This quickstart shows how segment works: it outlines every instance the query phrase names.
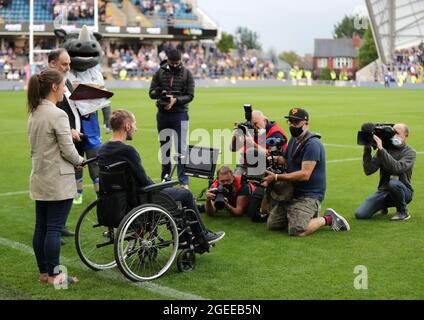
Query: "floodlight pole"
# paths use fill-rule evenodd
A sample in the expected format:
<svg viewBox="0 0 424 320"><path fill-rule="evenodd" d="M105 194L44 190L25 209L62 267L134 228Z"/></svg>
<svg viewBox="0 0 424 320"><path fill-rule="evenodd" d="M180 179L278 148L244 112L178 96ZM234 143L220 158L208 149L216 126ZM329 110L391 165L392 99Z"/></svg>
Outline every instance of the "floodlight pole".
<svg viewBox="0 0 424 320"><path fill-rule="evenodd" d="M392 58L395 50L396 32L396 7L395 0L389 0L388 7L389 5L388 11L389 9L389 59L390 59L389 63L391 66L392 62Z"/></svg>
<svg viewBox="0 0 424 320"><path fill-rule="evenodd" d="M97 32L99 31L99 19L98 4L98 0L94 0L94 31Z"/></svg>
<svg viewBox="0 0 424 320"><path fill-rule="evenodd" d="M30 0L30 6L29 19L30 17L29 26L29 58L30 70L32 76L32 67L34 63L34 35L33 31L34 19L34 0Z"/></svg>

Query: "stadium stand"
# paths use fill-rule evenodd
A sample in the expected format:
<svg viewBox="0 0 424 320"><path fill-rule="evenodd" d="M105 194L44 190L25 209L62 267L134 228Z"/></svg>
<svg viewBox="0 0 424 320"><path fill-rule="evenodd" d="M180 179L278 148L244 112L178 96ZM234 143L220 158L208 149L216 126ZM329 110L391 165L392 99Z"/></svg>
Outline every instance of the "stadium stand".
<svg viewBox="0 0 424 320"><path fill-rule="evenodd" d="M414 73L418 70L420 66L424 66L424 41L417 47L413 47L408 49L400 50L396 50L393 56L392 63L398 70L402 71L406 71Z"/></svg>
<svg viewBox="0 0 424 320"><path fill-rule="evenodd" d="M424 41L419 46L401 50L396 50L393 56L392 55L391 68L387 67L381 72L386 73L390 72L393 80L399 83L410 83L415 84L423 81L424 73Z"/></svg>
<svg viewBox="0 0 424 320"><path fill-rule="evenodd" d="M34 19L35 23L43 23L50 22L59 17L63 14L68 21L75 21L81 24L88 23L92 23L94 15L94 8L92 0L79 0L73 1L68 6L64 7L65 1L63 0L38 0L34 2ZM2 2L8 4L6 5L0 6L0 15L3 19L4 23L16 23L29 20L29 2L26 0L10 0Z"/></svg>
<svg viewBox="0 0 424 320"><path fill-rule="evenodd" d="M160 66L161 61L166 58L166 51L169 46L177 46L181 48L183 52L182 58L186 67L191 70L196 79L237 78L264 79L275 78L278 71L275 61L262 57L261 53L255 50L233 50L227 54L221 53L214 43L185 42L184 44L178 43L166 42L157 49L153 45L130 46L126 43L111 43L110 47L104 48L107 56L107 66L105 70L109 68L111 75L114 79L119 79L126 80L140 78L150 78Z"/></svg>
<svg viewBox="0 0 424 320"><path fill-rule="evenodd" d="M193 12L193 5L190 0L180 1L182 0L132 0L132 3L139 9L141 13L153 22L156 27L162 27L171 25L177 28L201 28L201 25L199 21L199 17Z"/></svg>

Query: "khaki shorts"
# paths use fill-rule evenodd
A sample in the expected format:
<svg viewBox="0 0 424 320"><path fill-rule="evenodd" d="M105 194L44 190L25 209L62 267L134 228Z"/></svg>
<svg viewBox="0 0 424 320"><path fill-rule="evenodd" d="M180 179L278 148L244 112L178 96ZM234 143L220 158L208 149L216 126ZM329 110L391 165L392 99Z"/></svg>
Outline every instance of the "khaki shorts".
<svg viewBox="0 0 424 320"><path fill-rule="evenodd" d="M304 232L307 228L311 220L319 214L321 207L321 200L310 198L296 198L287 203L281 202L276 205L271 209L267 224L268 230L281 230L288 229L289 235L296 236Z"/></svg>

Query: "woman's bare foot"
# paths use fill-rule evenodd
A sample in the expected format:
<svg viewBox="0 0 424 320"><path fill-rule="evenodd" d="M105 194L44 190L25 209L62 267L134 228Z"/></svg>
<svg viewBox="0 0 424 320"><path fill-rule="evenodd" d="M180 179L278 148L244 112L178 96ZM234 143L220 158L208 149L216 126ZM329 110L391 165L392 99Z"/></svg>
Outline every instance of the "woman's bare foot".
<svg viewBox="0 0 424 320"><path fill-rule="evenodd" d="M74 284L79 282L79 279L75 277L67 276L66 274L62 273L59 274L55 276L48 276L48 280L47 281L49 285L61 285L68 284L66 285Z"/></svg>
<svg viewBox="0 0 424 320"><path fill-rule="evenodd" d="M39 276L39 281L42 282L47 282L48 280L48 273L40 273Z"/></svg>

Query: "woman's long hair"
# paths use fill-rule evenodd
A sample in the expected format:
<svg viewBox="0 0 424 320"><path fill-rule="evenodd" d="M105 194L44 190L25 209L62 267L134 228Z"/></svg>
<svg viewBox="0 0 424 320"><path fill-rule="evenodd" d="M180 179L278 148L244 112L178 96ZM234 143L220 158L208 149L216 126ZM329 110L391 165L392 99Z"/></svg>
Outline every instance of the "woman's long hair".
<svg viewBox="0 0 424 320"><path fill-rule="evenodd" d="M60 85L62 82L64 77L60 72L54 69L45 69L39 74L34 75L30 78L28 88L27 96L28 112L31 113L35 111L41 102L41 100L46 98L50 93L52 89L52 84Z"/></svg>

